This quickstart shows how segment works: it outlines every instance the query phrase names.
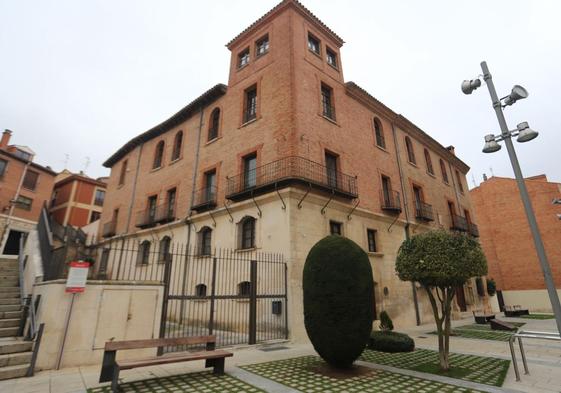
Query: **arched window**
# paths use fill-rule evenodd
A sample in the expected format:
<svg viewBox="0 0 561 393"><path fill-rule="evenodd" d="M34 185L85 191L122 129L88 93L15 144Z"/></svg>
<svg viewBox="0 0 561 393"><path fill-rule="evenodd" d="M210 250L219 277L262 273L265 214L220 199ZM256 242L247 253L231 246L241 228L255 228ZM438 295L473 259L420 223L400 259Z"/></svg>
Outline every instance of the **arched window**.
<svg viewBox="0 0 561 393"><path fill-rule="evenodd" d="M374 119L374 127L376 143L379 147L386 148L385 140L382 126L380 121L377 117L375 118Z"/></svg>
<svg viewBox="0 0 561 393"><path fill-rule="evenodd" d="M432 175L434 175L434 171L430 154L427 148L424 149L424 153L427 169L428 173Z"/></svg>
<svg viewBox="0 0 561 393"><path fill-rule="evenodd" d="M416 164L416 160L412 143L411 139L407 136L406 135L405 140L408 158L408 161L411 163Z"/></svg>
<svg viewBox="0 0 561 393"><path fill-rule="evenodd" d="M219 108L215 108L212 112L209 124L208 137L208 141L210 141L217 138L218 136L219 129L220 115L220 110Z"/></svg>
<svg viewBox="0 0 561 393"><path fill-rule="evenodd" d="M195 288L195 296L200 297L206 297L207 291L207 286L204 284L197 284Z"/></svg>
<svg viewBox="0 0 561 393"><path fill-rule="evenodd" d="M445 164L443 160L441 158L440 161L439 160L442 176L443 180L447 185L449 182L449 180Z"/></svg>
<svg viewBox="0 0 561 393"><path fill-rule="evenodd" d="M169 261L171 261L171 255L170 251L171 239L169 236L165 236L160 242L159 247L159 251L158 262L161 263L165 263Z"/></svg>
<svg viewBox="0 0 561 393"><path fill-rule="evenodd" d="M455 172L458 185L458 187L461 193L465 192L464 191L464 190L461 177L459 172L457 169Z"/></svg>
<svg viewBox="0 0 561 393"><path fill-rule="evenodd" d="M173 161L179 159L181 155L182 144L183 140L183 133L184 132L181 131L177 132L174 138L174 143L172 152L171 161Z"/></svg>
<svg viewBox="0 0 561 393"><path fill-rule="evenodd" d="M247 249L255 247L255 226L256 222L255 218L249 216L244 218L240 222L239 226L240 238L240 249Z"/></svg>
<svg viewBox="0 0 561 393"><path fill-rule="evenodd" d="M157 145L155 151L153 165L153 169L160 168L162 165L164 151L165 145L164 141L160 141Z"/></svg>
<svg viewBox="0 0 561 393"><path fill-rule="evenodd" d="M247 281L243 281L238 284L238 296L250 296L251 292L251 283Z"/></svg>
<svg viewBox="0 0 561 393"><path fill-rule="evenodd" d="M212 233L212 229L206 226L200 230L199 235L199 252L198 254L202 256L206 256L211 255L211 247Z"/></svg>
<svg viewBox="0 0 561 393"><path fill-rule="evenodd" d="M124 184L127 170L128 160L125 160L122 164L119 179L119 185L123 185Z"/></svg>
<svg viewBox="0 0 561 393"><path fill-rule="evenodd" d="M147 239L140 244L138 252L137 260L137 264L140 265L148 265L149 263L150 251L151 244Z"/></svg>

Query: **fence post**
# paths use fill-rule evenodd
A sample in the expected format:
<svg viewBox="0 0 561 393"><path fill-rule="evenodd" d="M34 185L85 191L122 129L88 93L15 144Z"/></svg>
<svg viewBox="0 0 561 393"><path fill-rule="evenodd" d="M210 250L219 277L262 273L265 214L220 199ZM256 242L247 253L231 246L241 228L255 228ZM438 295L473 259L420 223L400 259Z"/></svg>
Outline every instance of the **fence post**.
<svg viewBox="0 0 561 393"><path fill-rule="evenodd" d="M163 282L164 281L163 299L161 319L160 323L160 327L159 338L165 338L165 334L166 326L169 297L170 282L172 266L173 257L171 255L166 257L165 262ZM164 353L164 347L158 347L157 351L157 355L160 356Z"/></svg>
<svg viewBox="0 0 561 393"><path fill-rule="evenodd" d="M216 287L216 278L217 262L217 258L213 256L212 273L211 288L210 309L209 324L208 328L209 332L209 336L213 334L214 324L214 318Z"/></svg>
<svg viewBox="0 0 561 393"><path fill-rule="evenodd" d="M250 292L249 315L249 344L256 344L256 330L257 298L257 260L250 260Z"/></svg>

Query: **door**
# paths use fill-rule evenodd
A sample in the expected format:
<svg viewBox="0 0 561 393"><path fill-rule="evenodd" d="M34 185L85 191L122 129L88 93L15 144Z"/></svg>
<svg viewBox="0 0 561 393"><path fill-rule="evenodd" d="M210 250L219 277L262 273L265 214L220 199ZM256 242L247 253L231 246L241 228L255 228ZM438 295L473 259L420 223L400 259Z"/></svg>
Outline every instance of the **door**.
<svg viewBox="0 0 561 393"><path fill-rule="evenodd" d="M327 182L330 187L337 188L337 156L334 155L326 152L325 156L326 170Z"/></svg>
<svg viewBox="0 0 561 393"><path fill-rule="evenodd" d="M20 240L24 233L24 232L14 230L10 230L3 252L4 255L17 255L19 254L20 246Z"/></svg>
<svg viewBox="0 0 561 393"><path fill-rule="evenodd" d="M244 158L244 189L248 189L256 186L256 167L257 161L256 156L257 155L253 154Z"/></svg>
<svg viewBox="0 0 561 393"><path fill-rule="evenodd" d="M206 173L205 178L205 201L203 202L210 202L214 200L214 196L216 184L216 173L217 172L214 171Z"/></svg>
<svg viewBox="0 0 561 393"><path fill-rule="evenodd" d="M464 312L467 311L466 303L465 298L463 286L456 288L456 293L457 303L460 309L460 311Z"/></svg>

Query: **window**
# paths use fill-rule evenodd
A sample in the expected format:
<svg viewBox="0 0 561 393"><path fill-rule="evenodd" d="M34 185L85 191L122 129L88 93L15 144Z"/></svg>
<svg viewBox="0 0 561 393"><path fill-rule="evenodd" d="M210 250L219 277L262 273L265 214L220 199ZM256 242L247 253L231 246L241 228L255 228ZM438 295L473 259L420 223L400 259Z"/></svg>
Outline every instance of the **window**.
<svg viewBox="0 0 561 393"><path fill-rule="evenodd" d="M167 205L166 209L167 217L166 218L171 220L175 218L175 210L176 192L176 188L173 188L167 191L167 193L166 201Z"/></svg>
<svg viewBox="0 0 561 393"><path fill-rule="evenodd" d="M119 178L119 185L123 185L125 183L125 179L127 170L128 160L125 160L122 165L121 168L121 170Z"/></svg>
<svg viewBox="0 0 561 393"><path fill-rule="evenodd" d="M15 203L17 207L23 210L27 210L27 211L31 210L33 199L29 198L19 195Z"/></svg>
<svg viewBox="0 0 561 393"><path fill-rule="evenodd" d="M327 180L327 184L331 187L337 188L337 178L338 170L337 172L338 164L338 158L336 155L326 152L325 155L326 174Z"/></svg>
<svg viewBox="0 0 561 393"><path fill-rule="evenodd" d="M137 259L137 264L140 265L148 265L149 263L150 251L151 244L147 239L140 244Z"/></svg>
<svg viewBox="0 0 561 393"><path fill-rule="evenodd" d="M377 252L377 248L376 239L377 231L372 229L367 229L368 250L370 252Z"/></svg>
<svg viewBox="0 0 561 393"><path fill-rule="evenodd" d="M215 197L216 189L216 172L217 171L214 170L207 172L205 174L205 179L204 196L203 194L205 204L207 202L214 201Z"/></svg>
<svg viewBox="0 0 561 393"><path fill-rule="evenodd" d="M427 168L427 172L432 175L434 175L434 171L430 154L427 148L424 149L424 154Z"/></svg>
<svg viewBox="0 0 561 393"><path fill-rule="evenodd" d="M388 207L392 207L396 204L393 201L391 182L390 178L382 175L381 180L382 178L382 189L383 201L384 205L382 205Z"/></svg>
<svg viewBox="0 0 561 393"><path fill-rule="evenodd" d="M443 180L447 185L449 182L449 180L445 164L443 160L441 158L439 161L442 175Z"/></svg>
<svg viewBox="0 0 561 393"><path fill-rule="evenodd" d="M115 224L117 222L119 214L119 209L117 208L118 209L114 209L113 214L113 216L112 220Z"/></svg>
<svg viewBox="0 0 561 393"><path fill-rule="evenodd" d="M333 106L333 102L332 95L333 97L333 92L332 88L322 83L321 88L322 110L323 116L335 121L335 110Z"/></svg>
<svg viewBox="0 0 561 393"><path fill-rule="evenodd" d="M52 195L50 203L50 206L51 208L55 206L57 201L58 190L54 190Z"/></svg>
<svg viewBox="0 0 561 393"><path fill-rule="evenodd" d="M0 160L0 179L4 177L8 163L8 161L1 159Z"/></svg>
<svg viewBox="0 0 561 393"><path fill-rule="evenodd" d="M90 220L89 222L91 223L100 219L101 213L96 211L92 211L91 213Z"/></svg>
<svg viewBox="0 0 561 393"><path fill-rule="evenodd" d="M314 53L318 55L320 54L320 41L312 35L310 34L308 34L308 49Z"/></svg>
<svg viewBox="0 0 561 393"><path fill-rule="evenodd" d="M405 142L407 151L408 161L413 164L416 164L416 160L415 156L411 139L407 136L405 138Z"/></svg>
<svg viewBox="0 0 561 393"><path fill-rule="evenodd" d="M207 291L207 286L204 284L197 284L195 287L195 296L198 297L206 297Z"/></svg>
<svg viewBox="0 0 561 393"><path fill-rule="evenodd" d="M335 68L337 68L338 67L337 62L337 54L333 51L331 49L327 48L326 51L326 59L328 64Z"/></svg>
<svg viewBox="0 0 561 393"><path fill-rule="evenodd" d="M457 169L455 172L458 185L459 190L463 195L464 191L464 190L461 177L459 172Z"/></svg>
<svg viewBox="0 0 561 393"><path fill-rule="evenodd" d="M27 189L32 191L35 190L37 185L39 174L38 172L27 170L25 174L22 186Z"/></svg>
<svg viewBox="0 0 561 393"><path fill-rule="evenodd" d="M180 158L181 154L182 145L183 139L183 133L184 132L181 131L177 132L174 138L174 143L172 152L171 161L174 161Z"/></svg>
<svg viewBox="0 0 561 393"><path fill-rule="evenodd" d="M377 146L378 146L385 149L386 147L384 135L381 123L379 119L378 118L374 118L374 123L375 137Z"/></svg>
<svg viewBox="0 0 561 393"><path fill-rule="evenodd" d="M247 297L250 296L251 292L251 283L247 281L243 281L245 282L240 282L238 285L238 296L243 296Z"/></svg>
<svg viewBox="0 0 561 393"><path fill-rule="evenodd" d="M220 114L220 110L219 108L215 108L212 112L211 114L211 118L209 124L208 137L208 141L214 140L218 137L219 129Z"/></svg>
<svg viewBox="0 0 561 393"><path fill-rule="evenodd" d="M161 168L162 164L163 157L165 145L164 141L160 141L157 145L156 147L153 164L153 169Z"/></svg>
<svg viewBox="0 0 561 393"><path fill-rule="evenodd" d="M198 254L202 256L207 256L211 255L211 245L212 233L212 229L208 227L203 227L200 232L199 235L199 252Z"/></svg>
<svg viewBox="0 0 561 393"><path fill-rule="evenodd" d="M243 163L244 185L244 189L252 188L256 186L256 173L257 157L255 153L247 156L243 158Z"/></svg>
<svg viewBox="0 0 561 393"><path fill-rule="evenodd" d="M95 193L94 204L98 206L103 206L104 202L105 195L105 191L103 190L97 189Z"/></svg>
<svg viewBox="0 0 561 393"><path fill-rule="evenodd" d="M334 221L330 221L329 226L330 224L330 234L333 235L337 235L342 236L342 223L341 223Z"/></svg>
<svg viewBox="0 0 561 393"><path fill-rule="evenodd" d="M269 48L269 39L268 35L267 35L260 39L256 42L256 56L258 57L268 52Z"/></svg>
<svg viewBox="0 0 561 393"><path fill-rule="evenodd" d="M154 222L155 220L157 205L157 195L153 195L155 196L150 196L147 201L147 218L149 222Z"/></svg>
<svg viewBox="0 0 561 393"><path fill-rule="evenodd" d="M456 210L453 202L448 201L447 203L449 211L449 212L452 217L456 215Z"/></svg>
<svg viewBox="0 0 561 393"><path fill-rule="evenodd" d="M256 222L255 218L251 217L245 217L240 223L240 249L249 249L255 247L255 226Z"/></svg>
<svg viewBox="0 0 561 393"><path fill-rule="evenodd" d="M422 190L421 188L417 186L413 186L413 191L415 203L415 205L418 210L422 209L424 199L423 198Z"/></svg>
<svg viewBox="0 0 561 393"><path fill-rule="evenodd" d="M471 225L472 223L470 214L468 210L464 209L464 216L466 219L468 225Z"/></svg>
<svg viewBox="0 0 561 393"><path fill-rule="evenodd" d="M33 155L20 149L16 149L14 153L15 153L15 155L22 159L26 161L31 161Z"/></svg>
<svg viewBox="0 0 561 393"><path fill-rule="evenodd" d="M171 239L169 236L165 236L160 242L159 247L159 251L158 262L161 263L165 263L172 260L171 259L170 247L171 245Z"/></svg>
<svg viewBox="0 0 561 393"><path fill-rule="evenodd" d="M252 120L256 119L257 97L257 89L255 85L245 91L245 97L244 116L243 120L245 124L246 123Z"/></svg>
<svg viewBox="0 0 561 393"><path fill-rule="evenodd" d="M249 47L245 49L245 50L238 54L238 68L241 68L249 64L250 58L250 52Z"/></svg>

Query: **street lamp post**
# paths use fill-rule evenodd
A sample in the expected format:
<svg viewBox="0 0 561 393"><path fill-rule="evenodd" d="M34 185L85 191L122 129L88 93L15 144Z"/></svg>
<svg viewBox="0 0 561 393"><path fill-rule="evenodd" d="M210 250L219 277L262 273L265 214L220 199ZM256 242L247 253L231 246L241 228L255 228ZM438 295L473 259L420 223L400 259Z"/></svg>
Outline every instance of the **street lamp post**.
<svg viewBox="0 0 561 393"><path fill-rule="evenodd" d="M551 270L528 193L512 141L512 136L518 136L517 141L526 142L537 137L538 133L530 129L527 122L519 124L516 130L509 131L503 112L503 107L514 104L517 100L526 98L528 94L525 89L517 85L513 88L511 94L503 99L499 99L494 86L490 72L485 61L480 64L483 72L483 78L487 85L492 102L501 130L501 136L487 135L485 139L485 146L483 152L488 153L498 151L501 146L496 142L504 140L513 169L532 235L548 293L555 317L558 330L561 335L561 305L552 275ZM470 94L481 85L480 79L464 81L462 85L462 91L466 94Z"/></svg>

